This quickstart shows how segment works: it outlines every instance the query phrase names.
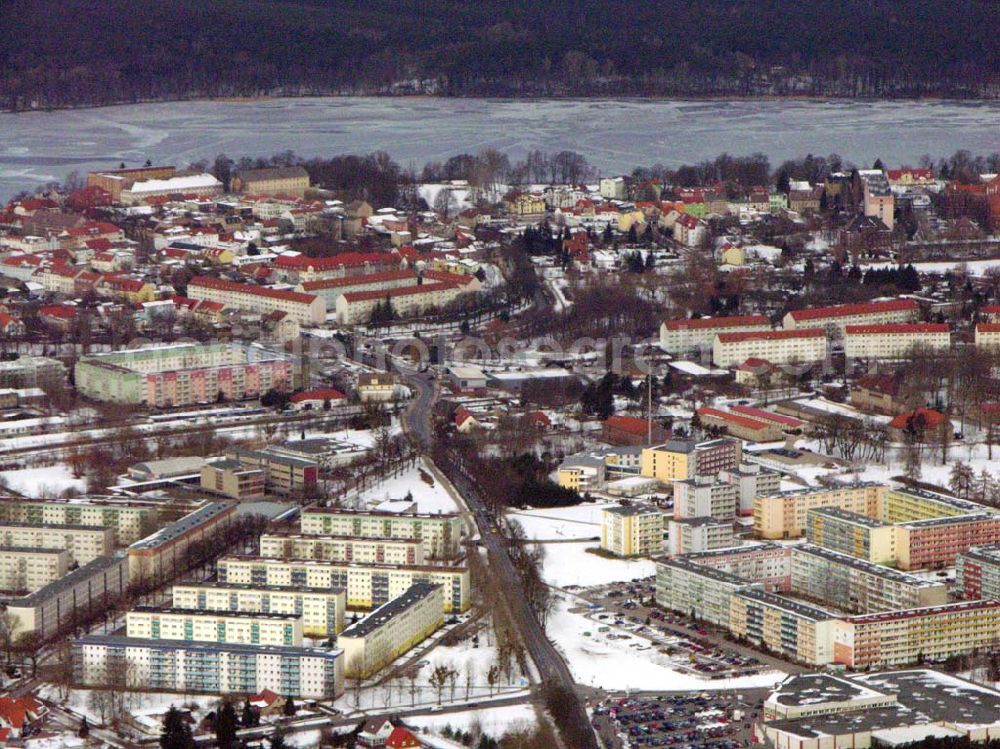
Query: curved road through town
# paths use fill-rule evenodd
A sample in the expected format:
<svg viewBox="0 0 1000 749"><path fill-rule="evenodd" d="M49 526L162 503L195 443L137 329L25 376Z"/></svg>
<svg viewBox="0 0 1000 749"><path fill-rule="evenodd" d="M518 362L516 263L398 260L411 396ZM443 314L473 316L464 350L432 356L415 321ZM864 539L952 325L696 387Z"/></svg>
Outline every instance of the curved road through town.
<svg viewBox="0 0 1000 749"><path fill-rule="evenodd" d="M491 574L499 576L509 609L542 681L552 681L564 688L567 694L575 696L573 708L576 721L589 727L590 721L582 703L576 695L576 686L572 675L564 660L549 639L529 606L520 578L508 554L505 540L497 531L491 514L479 494L475 479L457 461L457 456L452 455L453 459L443 466L437 466L449 479L464 499L477 525L483 546L488 550ZM404 415L404 426L407 432L425 448L431 443L430 414L436 392L434 377L424 373L415 373L407 376L407 384L414 390L414 399ZM584 746L575 746L571 749L598 749L597 737L591 730L588 734L590 741Z"/></svg>

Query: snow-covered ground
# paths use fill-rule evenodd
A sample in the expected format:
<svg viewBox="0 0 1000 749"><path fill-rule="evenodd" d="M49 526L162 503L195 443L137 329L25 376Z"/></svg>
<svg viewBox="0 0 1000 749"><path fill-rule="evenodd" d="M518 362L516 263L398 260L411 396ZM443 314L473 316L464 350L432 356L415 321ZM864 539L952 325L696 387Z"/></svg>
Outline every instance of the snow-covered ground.
<svg viewBox="0 0 1000 749"><path fill-rule="evenodd" d="M513 729L529 728L536 725L537 720L534 709L529 703L524 705L511 705L435 715L417 716L407 717L406 723L413 726L438 731L447 726L464 731L478 725L483 732L496 738Z"/></svg>
<svg viewBox="0 0 1000 749"><path fill-rule="evenodd" d="M644 690L708 690L771 686L782 679L786 674L776 671L732 679L706 679L680 672L673 666L669 657L658 652L648 641L638 636L625 640L607 639L607 633L598 632L599 625L579 613L569 611L576 602L561 596L547 622L547 631L564 655L578 683L615 690L637 689Z"/></svg>
<svg viewBox="0 0 1000 749"><path fill-rule="evenodd" d="M408 503L395 500L403 500L409 492L418 506L418 511L424 513L455 512L459 509L454 500L442 484L426 467L421 460L417 465L366 490L359 495L360 500L368 506L374 505L378 510L399 511L406 510ZM430 484L424 477L430 478Z"/></svg>
<svg viewBox="0 0 1000 749"><path fill-rule="evenodd" d="M73 478L71 469L63 463L49 466L0 472L0 476L6 484L9 489L19 494L30 497L42 497L57 496L69 489L85 491L86 487L86 478Z"/></svg>
<svg viewBox="0 0 1000 749"><path fill-rule="evenodd" d="M611 503L586 503L570 507L546 508L512 511L507 513L508 518L516 520L521 524L528 538L540 540L579 539L590 539L600 535L601 515L603 509L615 505Z"/></svg>
<svg viewBox="0 0 1000 749"><path fill-rule="evenodd" d="M655 575L655 565L650 559L626 560L602 557L587 551L598 546L596 541L585 542L559 543L544 544L543 577L547 583L558 587L577 586L594 586L623 581L629 581Z"/></svg>

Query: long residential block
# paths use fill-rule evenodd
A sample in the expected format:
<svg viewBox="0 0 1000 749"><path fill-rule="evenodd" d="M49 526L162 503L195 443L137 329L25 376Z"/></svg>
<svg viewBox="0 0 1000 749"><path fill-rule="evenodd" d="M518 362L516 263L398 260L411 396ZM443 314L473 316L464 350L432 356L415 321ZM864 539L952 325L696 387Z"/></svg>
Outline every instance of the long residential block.
<svg viewBox="0 0 1000 749"><path fill-rule="evenodd" d="M114 532L110 527L60 524L51 524L39 526L25 522L2 522L0 526L0 545L19 548L24 547L65 549L70 553L70 563L85 564L99 557L110 555L115 549Z"/></svg>
<svg viewBox="0 0 1000 749"><path fill-rule="evenodd" d="M331 561L388 564L424 564L424 548L421 539L385 538L357 538L349 536L326 536L305 534L283 533L279 534L263 534L260 539L260 555L266 557L327 560Z"/></svg>
<svg viewBox="0 0 1000 749"><path fill-rule="evenodd" d="M744 363L747 359L754 358L764 359L772 364L811 364L824 360L827 354L827 334L823 328L801 328L803 329L717 334L714 340L712 350L713 363L720 367L734 367Z"/></svg>
<svg viewBox="0 0 1000 749"><path fill-rule="evenodd" d="M791 587L791 547L776 543L762 543L737 546L690 554L684 557L689 561L700 566L704 566L727 572L749 582L761 583L766 590L788 592Z"/></svg>
<svg viewBox="0 0 1000 749"><path fill-rule="evenodd" d="M792 546L791 555L791 592L843 611L865 614L885 611L941 605L948 603L947 588L943 581L935 581L912 575L878 564L810 544Z"/></svg>
<svg viewBox="0 0 1000 749"><path fill-rule="evenodd" d="M858 514L875 518L880 517L883 499L886 493L886 486L874 483L862 483L853 485L804 489L757 497L754 501L754 534L765 539L795 538L805 533L809 509L823 507L837 507Z"/></svg>
<svg viewBox="0 0 1000 749"><path fill-rule="evenodd" d="M730 632L792 659L811 664L825 664L833 662L832 629L839 614L778 595L758 590L743 590L734 592L731 598L730 621Z"/></svg>
<svg viewBox="0 0 1000 749"><path fill-rule="evenodd" d="M302 646L302 620L295 614L257 613L140 606L126 612L126 631L128 637L157 640L175 640L263 645Z"/></svg>
<svg viewBox="0 0 1000 749"><path fill-rule="evenodd" d="M979 512L970 514L921 520L901 523L896 526L897 538L898 566L904 570L947 567L953 565L958 554L976 546L1000 543L1000 515Z"/></svg>
<svg viewBox="0 0 1000 749"><path fill-rule="evenodd" d="M843 329L849 325L870 325L908 323L917 319L919 312L919 305L914 299L897 299L879 302L848 304L827 307L792 310L784 316L782 323L785 329L796 329L818 327Z"/></svg>
<svg viewBox="0 0 1000 749"><path fill-rule="evenodd" d="M897 523L985 512L997 514L998 510L981 505L971 501L914 488L888 488L883 495L883 506L880 514L876 516L890 523Z"/></svg>
<svg viewBox="0 0 1000 749"><path fill-rule="evenodd" d="M660 347L666 352L672 354L680 354L695 350L710 349L717 333L732 333L771 330L771 324L767 317L760 315L692 319L679 319L664 321L660 327Z"/></svg>
<svg viewBox="0 0 1000 749"><path fill-rule="evenodd" d="M64 576L69 570L71 558L69 553L66 549L31 547L16 547L0 546L0 589L14 593L24 594L36 591Z"/></svg>
<svg viewBox="0 0 1000 749"><path fill-rule="evenodd" d="M0 502L0 520L7 522L21 522L38 526L49 525L80 525L112 528L115 535L115 543L121 546L128 545L153 532L156 527L158 512L153 505L127 504L109 501L89 500L46 500L11 498L2 498Z"/></svg>
<svg viewBox="0 0 1000 749"><path fill-rule="evenodd" d="M173 607L224 612L228 611L249 613L297 615L301 617L303 635L313 637L335 637L344 627L344 614L346 606L346 592L341 589L315 588L284 586L256 586L248 584L209 582L176 584L172 588Z"/></svg>
<svg viewBox="0 0 1000 749"><path fill-rule="evenodd" d="M192 299L216 302L232 308L255 313L263 316L277 312L283 312L301 325L321 325L325 322L326 312L326 303L324 298L311 294L269 288L246 283L240 283L207 276L197 276L188 283L187 296Z"/></svg>
<svg viewBox="0 0 1000 749"><path fill-rule="evenodd" d="M303 586L311 588L338 588L346 590L348 608L367 609L377 607L400 595L416 583L425 582L442 585L444 592L444 611L448 613L465 611L469 606L470 576L468 567L442 566L364 565L355 563L234 556L224 556L217 561L217 574L219 582L272 586Z"/></svg>
<svg viewBox="0 0 1000 749"><path fill-rule="evenodd" d="M654 560L656 564L655 600L659 606L728 629L730 625L731 596L737 591L763 587L721 570L695 564L685 557L673 559L661 558Z"/></svg>
<svg viewBox="0 0 1000 749"><path fill-rule="evenodd" d="M926 323L898 323L894 324L850 325L845 327L844 344L845 357L859 359L898 359L907 356L914 350L929 352L948 352L951 347L951 333L948 324Z"/></svg>
<svg viewBox="0 0 1000 749"><path fill-rule="evenodd" d="M334 699L343 694L343 651L295 647L189 642L181 640L152 640L115 636L90 635L74 640L72 647L74 683L83 687L100 687L124 674L126 687L142 691L156 690L185 693L253 695L267 689L283 696L298 699Z"/></svg>
<svg viewBox="0 0 1000 749"><path fill-rule="evenodd" d="M350 511L337 508L307 507L301 511L300 533L316 535L352 536L362 538L386 538L419 539L423 542L425 559L452 559L460 556L462 536L462 521L457 513L444 513L436 514Z"/></svg>
<svg viewBox="0 0 1000 749"><path fill-rule="evenodd" d="M362 620L342 632L337 641L337 645L344 650L345 672L349 678L364 679L380 670L423 640L443 625L442 588L437 584L419 583L412 586L401 595L375 610Z"/></svg>
<svg viewBox="0 0 1000 749"><path fill-rule="evenodd" d="M128 557L120 552L115 555L95 559L69 572L26 596L0 600L14 621L14 631L19 634L35 632L43 641L71 629L97 613L105 610L121 597L128 585Z"/></svg>
<svg viewBox="0 0 1000 749"><path fill-rule="evenodd" d="M209 540L214 535L222 531L231 523L237 508L236 504L225 502L210 502L149 536L134 543L128 547L130 581L153 582L168 578L183 570L185 565L184 555L193 544Z"/></svg>
<svg viewBox="0 0 1000 749"><path fill-rule="evenodd" d="M820 507L807 510L806 536L809 542L828 549L879 564L895 564L897 560L896 538L897 533L894 525L856 512L850 512L839 507Z"/></svg>

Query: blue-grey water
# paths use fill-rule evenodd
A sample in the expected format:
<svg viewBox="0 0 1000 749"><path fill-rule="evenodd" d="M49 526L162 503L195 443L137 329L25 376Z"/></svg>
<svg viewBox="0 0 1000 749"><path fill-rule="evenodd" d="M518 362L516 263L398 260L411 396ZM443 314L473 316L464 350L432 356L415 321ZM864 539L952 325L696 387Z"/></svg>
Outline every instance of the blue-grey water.
<svg viewBox="0 0 1000 749"><path fill-rule="evenodd" d="M426 98L386 99L360 97L283 99L239 102L215 101L145 104L82 110L0 114L0 199L71 173L145 162L186 164L224 152L231 157L268 155L289 149L306 157L385 150L404 166L421 167L425 162L492 146L520 158L530 149L578 151L605 174L629 171L637 165L660 163L671 166L711 158L724 151L738 156L762 151L774 162L793 157L834 152L857 164L868 164L878 157L889 165L915 164L922 154L945 157L960 148L983 154L1000 150L1000 102L897 102L785 100L507 100Z"/></svg>

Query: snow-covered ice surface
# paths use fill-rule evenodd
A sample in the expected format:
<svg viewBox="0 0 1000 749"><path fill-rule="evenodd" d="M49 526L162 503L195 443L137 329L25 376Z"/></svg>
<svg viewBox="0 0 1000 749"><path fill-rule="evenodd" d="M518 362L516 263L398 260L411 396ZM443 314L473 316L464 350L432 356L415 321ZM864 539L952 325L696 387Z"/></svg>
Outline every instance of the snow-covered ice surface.
<svg viewBox="0 0 1000 749"><path fill-rule="evenodd" d="M597 630L600 625L569 609L575 602L562 597L548 621L547 628L550 637L556 642L578 683L615 690L637 689L642 690L708 690L772 686L786 676L782 672L772 671L746 677L712 680L681 673L671 666L670 658L650 647L640 650L630 645L650 646L650 642L638 636L625 640L611 640Z"/></svg>
<svg viewBox="0 0 1000 749"><path fill-rule="evenodd" d="M963 148L979 154L995 150L1000 107L997 102L902 101L723 100L701 101L620 99L540 100L330 97L239 101L198 101L0 115L0 200L67 174L115 167L121 160L134 167L147 160L181 166L225 152L232 157L263 156L290 149L305 157L336 153L366 153L383 149L407 168L492 146L518 159L535 147L552 153L567 148L584 154L593 166L606 173L630 172L635 166L659 162L669 166L711 159L739 142L739 155L762 152L774 163L813 152L836 152L856 163L870 163L878 156L888 164L915 163L923 153L946 155Z"/></svg>
<svg viewBox="0 0 1000 749"><path fill-rule="evenodd" d="M68 489L73 489L83 492L86 488L86 478L73 478L71 469L62 463L57 465L0 472L0 476L6 484L8 488L19 494L30 497L38 497L57 496Z"/></svg>

